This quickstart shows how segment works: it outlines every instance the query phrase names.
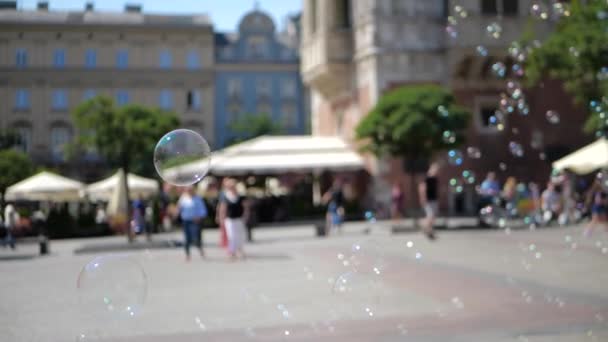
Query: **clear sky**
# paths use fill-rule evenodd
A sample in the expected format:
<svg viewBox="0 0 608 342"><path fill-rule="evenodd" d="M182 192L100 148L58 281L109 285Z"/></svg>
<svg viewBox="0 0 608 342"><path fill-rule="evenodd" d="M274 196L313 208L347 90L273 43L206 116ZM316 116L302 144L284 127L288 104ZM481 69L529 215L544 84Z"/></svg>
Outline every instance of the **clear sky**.
<svg viewBox="0 0 608 342"><path fill-rule="evenodd" d="M252 0L99 0L93 1L97 10L123 11L125 3L142 4L144 13L161 13L180 14L207 13L211 18L217 31L234 31L242 15L253 8L256 1ZM283 18L287 15L300 11L302 0L258 0L259 8L272 16L277 26L282 28ZM84 10L86 0L47 0L51 10ZM37 7L38 0L17 0L20 9L33 9Z"/></svg>

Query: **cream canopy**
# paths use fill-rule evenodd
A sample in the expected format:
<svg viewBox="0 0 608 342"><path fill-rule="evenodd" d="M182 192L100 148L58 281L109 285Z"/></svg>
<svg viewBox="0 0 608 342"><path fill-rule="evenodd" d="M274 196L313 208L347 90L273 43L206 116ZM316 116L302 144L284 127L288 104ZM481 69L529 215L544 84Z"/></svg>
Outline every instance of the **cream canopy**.
<svg viewBox="0 0 608 342"><path fill-rule="evenodd" d="M84 184L78 181L52 173L53 172L44 171L21 181L7 188L5 195L6 200L21 200L44 201L75 201L80 199L84 188Z"/></svg>
<svg viewBox="0 0 608 342"><path fill-rule="evenodd" d="M604 137L556 161L552 165L555 170L563 170L567 169L579 174L587 174L601 168L608 168L608 142Z"/></svg>
<svg viewBox="0 0 608 342"><path fill-rule="evenodd" d="M306 172L327 170L332 171L348 171L364 169L364 163L361 157L354 151L339 137L303 136L262 136L223 149L212 154L211 161L205 160L173 168L167 173L187 174L204 169L209 165L210 173L221 176L228 175L261 174L278 174L286 172Z"/></svg>
<svg viewBox="0 0 608 342"><path fill-rule="evenodd" d="M122 184L121 179L121 172L124 179L124 173L120 170L113 175L103 180L91 184L86 188L86 192L91 200L109 200L116 189ZM139 196L148 197L157 193L158 191L158 184L156 180L143 177L130 173L129 172L127 179L129 187L129 192L131 197L134 198Z"/></svg>

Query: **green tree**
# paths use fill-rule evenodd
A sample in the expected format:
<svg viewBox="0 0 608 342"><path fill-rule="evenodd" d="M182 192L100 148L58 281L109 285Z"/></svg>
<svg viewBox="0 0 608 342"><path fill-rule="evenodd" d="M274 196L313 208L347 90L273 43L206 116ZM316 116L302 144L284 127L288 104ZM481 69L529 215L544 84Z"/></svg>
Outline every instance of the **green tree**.
<svg viewBox="0 0 608 342"><path fill-rule="evenodd" d="M178 126L179 122L177 115L154 108L150 108L134 104L120 107L116 106L110 98L104 97L97 97L83 103L76 108L72 114L75 123L80 133L77 137L76 144L81 147L94 147L103 158L112 166L122 168L127 175L130 171L148 171L143 173L149 175L153 169L153 153L156 143L164 134ZM129 196L129 188L125 178L125 187ZM125 213L128 218L129 213Z"/></svg>
<svg viewBox="0 0 608 342"><path fill-rule="evenodd" d="M539 47L532 49L526 63L526 77L528 85L536 85L548 76L562 81L566 90L572 95L577 103L592 109L591 114L585 126L586 132L594 132L599 131L605 134L608 126L601 110L596 110L597 106L591 105L592 101L608 101L608 3L604 0L590 0L583 3L579 0L572 0L570 15L560 19L555 29Z"/></svg>
<svg viewBox="0 0 608 342"><path fill-rule="evenodd" d="M1 199L3 200L7 187L17 182L30 176L35 172L35 168L30 159L26 154L13 149L6 149L4 150L0 150L0 189Z"/></svg>
<svg viewBox="0 0 608 342"><path fill-rule="evenodd" d="M277 123L267 114L259 114L255 115L243 115L229 125L232 136L228 144L229 145L237 143L264 135L278 135L283 133L282 127Z"/></svg>
<svg viewBox="0 0 608 342"><path fill-rule="evenodd" d="M386 156L400 157L404 159L405 171L412 173L419 171L420 165L424 165L439 151L450 148L456 147L464 142L464 132L468 125L471 113L454 103L454 96L442 87L437 85L417 85L415 86L405 86L391 91L383 95L372 110L359 124L356 129L356 136L363 144L362 151L368 151L379 157ZM415 194L415 184L412 184L412 190Z"/></svg>

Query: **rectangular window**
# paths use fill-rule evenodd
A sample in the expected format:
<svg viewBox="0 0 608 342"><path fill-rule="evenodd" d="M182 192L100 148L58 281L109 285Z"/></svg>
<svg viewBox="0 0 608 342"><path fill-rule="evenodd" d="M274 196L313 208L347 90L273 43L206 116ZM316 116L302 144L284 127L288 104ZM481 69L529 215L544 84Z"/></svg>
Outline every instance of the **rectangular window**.
<svg viewBox="0 0 608 342"><path fill-rule="evenodd" d="M188 109L199 110L201 107L200 91L196 90L191 90L187 92L187 96L186 100Z"/></svg>
<svg viewBox="0 0 608 342"><path fill-rule="evenodd" d="M86 101L91 99L95 97L96 95L96 91L92 89L88 89L84 91L83 96L83 100Z"/></svg>
<svg viewBox="0 0 608 342"><path fill-rule="evenodd" d="M172 59L171 52L167 49L165 49L160 51L159 58L159 66L162 68L171 68L172 64Z"/></svg>
<svg viewBox="0 0 608 342"><path fill-rule="evenodd" d="M233 97L239 97L241 94L241 83L240 79L229 79L227 83L228 96L232 98Z"/></svg>
<svg viewBox="0 0 608 342"><path fill-rule="evenodd" d="M55 110L66 110L68 106L67 93L67 91L63 89L57 89L52 92L52 109Z"/></svg>
<svg viewBox="0 0 608 342"><path fill-rule="evenodd" d="M118 90L116 93L116 103L121 106L125 105L129 103L129 96L128 91L124 90Z"/></svg>
<svg viewBox="0 0 608 342"><path fill-rule="evenodd" d="M70 131L67 127L52 127L51 130L51 150L54 162L60 162L65 160L65 147L67 143L71 140L71 136Z"/></svg>
<svg viewBox="0 0 608 342"><path fill-rule="evenodd" d="M504 0L502 1L503 5L503 14L506 16L517 16L518 14L518 0Z"/></svg>
<svg viewBox="0 0 608 342"><path fill-rule="evenodd" d="M190 69L200 69L201 65L200 61L200 57L198 51L194 50L190 50L187 54L187 68Z"/></svg>
<svg viewBox="0 0 608 342"><path fill-rule="evenodd" d="M296 83L294 79L292 78L287 78L282 81L281 89L283 97L287 98L291 98L295 97L296 93Z"/></svg>
<svg viewBox="0 0 608 342"><path fill-rule="evenodd" d="M481 108L479 113L480 117L481 126L485 128L492 127L494 127L493 120L495 120L495 113L497 109L495 106L485 106Z"/></svg>
<svg viewBox="0 0 608 342"><path fill-rule="evenodd" d="M15 108L21 110L26 110L30 109L30 95L29 90L25 89L17 89L15 93Z"/></svg>
<svg viewBox="0 0 608 342"><path fill-rule="evenodd" d="M121 49L117 51L116 56L116 66L119 68L123 69L128 67L128 50L124 49Z"/></svg>
<svg viewBox="0 0 608 342"><path fill-rule="evenodd" d="M31 145L32 131L31 127L27 126L16 126L15 130L19 138L19 149L23 152L27 153L30 151Z"/></svg>
<svg viewBox="0 0 608 342"><path fill-rule="evenodd" d="M172 90L164 89L160 92L159 100L159 104L162 109L168 110L172 108L173 108L173 95L171 91Z"/></svg>
<svg viewBox="0 0 608 342"><path fill-rule="evenodd" d="M90 68L95 68L97 64L97 51L94 49L87 49L85 53L85 67Z"/></svg>
<svg viewBox="0 0 608 342"><path fill-rule="evenodd" d="M16 50L15 61L15 63L17 67L26 67L28 63L28 57L27 50L22 48L20 48Z"/></svg>
<svg viewBox="0 0 608 342"><path fill-rule="evenodd" d="M54 52L53 59L53 63L54 67L58 68L62 68L65 66L65 62L66 56L65 49L56 49Z"/></svg>
<svg viewBox="0 0 608 342"><path fill-rule="evenodd" d="M350 0L335 0L337 17L336 23L338 28L349 28L351 24L350 21Z"/></svg>
<svg viewBox="0 0 608 342"><path fill-rule="evenodd" d="M256 92L258 97L261 98L266 98L270 97L271 91L271 83L269 79L265 78L258 78L256 82Z"/></svg>
<svg viewBox="0 0 608 342"><path fill-rule="evenodd" d="M285 128L289 129L294 128L297 126L297 112L295 106L292 104L284 104L282 107L281 113L282 117L282 121Z"/></svg>
<svg viewBox="0 0 608 342"><path fill-rule="evenodd" d="M496 15L497 13L497 5L496 0L481 0L481 13L484 15Z"/></svg>

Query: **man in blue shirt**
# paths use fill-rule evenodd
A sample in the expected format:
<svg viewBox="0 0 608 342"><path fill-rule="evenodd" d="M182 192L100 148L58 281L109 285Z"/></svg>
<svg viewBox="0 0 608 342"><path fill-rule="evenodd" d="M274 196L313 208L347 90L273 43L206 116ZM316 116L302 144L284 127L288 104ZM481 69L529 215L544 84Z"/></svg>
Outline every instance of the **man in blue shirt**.
<svg viewBox="0 0 608 342"><path fill-rule="evenodd" d="M500 185L496 179L496 175L495 172L488 172L488 173L485 179L481 184L479 190L479 197L478 212L483 208L490 205L494 202L495 198L500 195Z"/></svg>
<svg viewBox="0 0 608 342"><path fill-rule="evenodd" d="M199 248L201 257L204 257L200 225L202 221L207 215L207 209L202 199L198 196L194 194L194 190L192 187L188 187L182 194L179 199L177 205L179 210L179 214L183 225L185 241L184 246L185 246L186 260L190 261L190 245L192 244Z"/></svg>

